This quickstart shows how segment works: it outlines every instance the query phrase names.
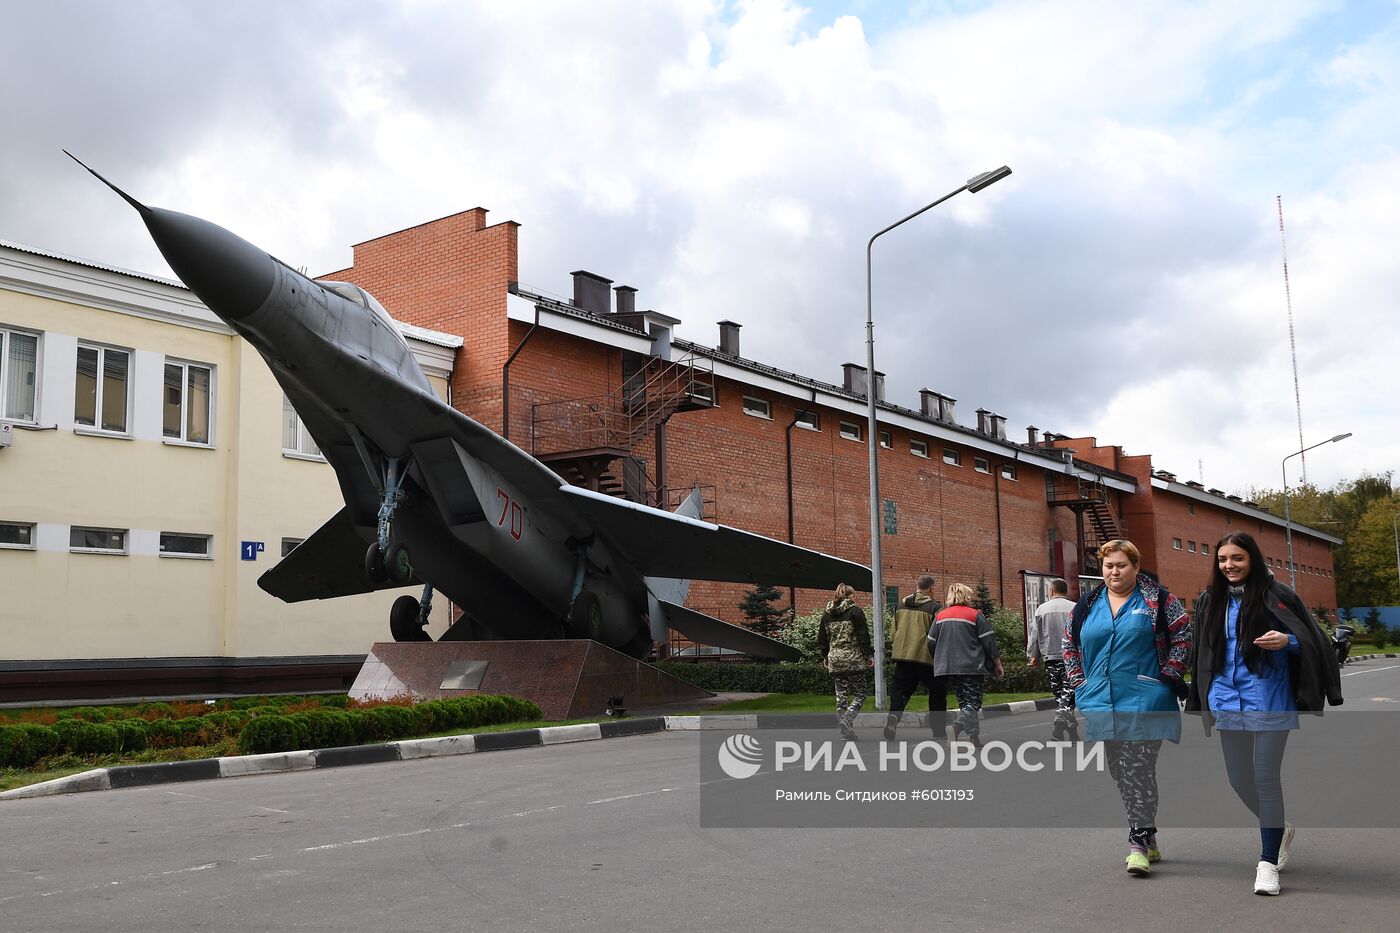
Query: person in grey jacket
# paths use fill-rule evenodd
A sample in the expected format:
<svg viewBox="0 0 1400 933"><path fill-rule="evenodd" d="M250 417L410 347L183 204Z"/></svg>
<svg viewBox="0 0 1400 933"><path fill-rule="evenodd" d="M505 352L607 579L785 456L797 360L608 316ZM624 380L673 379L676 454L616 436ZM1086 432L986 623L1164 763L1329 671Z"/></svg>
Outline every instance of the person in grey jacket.
<svg viewBox="0 0 1400 933"><path fill-rule="evenodd" d="M994 631L983 613L971 607L973 592L967 584L953 583L947 591L948 606L937 614L928 636L930 652L933 658L935 676L943 677L958 698L959 712L953 723L955 740L965 733L974 746L981 747L979 716L984 692L984 677L989 671L1000 677L1004 672Z"/></svg>
<svg viewBox="0 0 1400 933"><path fill-rule="evenodd" d="M1068 588L1066 580L1056 578L1050 584L1051 597L1037 608L1029 625L1026 652L1028 666L1033 667L1043 663L1051 691L1056 701L1056 712L1052 733L1053 740L1065 740L1067 732L1071 741L1078 741L1078 724L1075 715L1075 703L1074 690L1068 686L1063 659L1063 636L1066 623L1074 609L1075 603L1067 598Z"/></svg>

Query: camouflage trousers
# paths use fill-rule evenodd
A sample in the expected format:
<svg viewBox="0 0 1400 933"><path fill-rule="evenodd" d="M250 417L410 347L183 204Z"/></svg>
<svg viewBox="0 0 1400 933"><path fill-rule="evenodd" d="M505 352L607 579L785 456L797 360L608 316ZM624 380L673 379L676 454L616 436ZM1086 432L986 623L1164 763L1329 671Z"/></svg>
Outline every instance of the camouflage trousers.
<svg viewBox="0 0 1400 933"><path fill-rule="evenodd" d="M980 711L983 704L984 688L983 675L945 675L945 679L958 701L959 711L954 718L955 730L972 738L980 735Z"/></svg>
<svg viewBox="0 0 1400 933"><path fill-rule="evenodd" d="M854 727L856 716L860 711L867 696L866 676L864 672L833 672L832 676L835 688L837 717L840 725Z"/></svg>
<svg viewBox="0 0 1400 933"><path fill-rule="evenodd" d="M1070 728L1076 728L1074 689L1068 686L1063 659L1047 659L1043 663L1051 691L1056 701L1056 711L1054 722Z"/></svg>

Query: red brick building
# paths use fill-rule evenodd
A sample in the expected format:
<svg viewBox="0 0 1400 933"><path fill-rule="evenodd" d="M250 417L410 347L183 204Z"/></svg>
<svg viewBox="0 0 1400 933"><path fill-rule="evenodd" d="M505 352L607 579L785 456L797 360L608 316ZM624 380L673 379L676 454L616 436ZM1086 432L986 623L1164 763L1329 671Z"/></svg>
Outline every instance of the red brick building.
<svg viewBox="0 0 1400 933"><path fill-rule="evenodd" d="M588 272L575 272L572 300L535 293L517 284L517 223L486 224L486 210L477 208L355 245L352 267L328 275L366 287L398 320L464 337L451 378L452 404L550 464L568 480L668 508L697 485L705 496L707 518L865 563L870 557L864 367L846 363L840 385L780 370L742 356L738 323L721 321L716 348L677 339L675 317L636 308L636 290ZM1207 583L1214 543L1231 529L1254 533L1275 572L1287 580L1284 522L1253 504L1154 469L1149 455L1125 455L1120 448L1036 431L1008 438L1004 416L979 408L972 425L959 424L954 400L925 388L915 409L883 399L883 375L877 373L886 593L909 590L916 575L931 571L941 584L985 578L998 603L1023 605L1022 572L1092 573L1096 544L1115 535L1132 539L1169 588L1190 599ZM1309 606L1336 607L1331 548L1340 538L1294 525L1298 589ZM743 586L696 583L690 606L736 622ZM827 599L826 593L799 591L791 596L804 613Z"/></svg>

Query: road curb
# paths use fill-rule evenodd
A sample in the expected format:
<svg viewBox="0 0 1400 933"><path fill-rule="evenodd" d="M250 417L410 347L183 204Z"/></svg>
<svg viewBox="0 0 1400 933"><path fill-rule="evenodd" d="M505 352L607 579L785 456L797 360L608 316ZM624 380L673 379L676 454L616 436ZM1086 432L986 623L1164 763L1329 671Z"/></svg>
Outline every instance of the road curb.
<svg viewBox="0 0 1400 933"><path fill-rule="evenodd" d="M162 784L400 761L650 734L664 731L741 730L781 726L792 727L795 719L814 728L831 727L833 714L817 714L723 714L692 716L660 716L612 720L605 722L399 741L380 744L100 768L0 793L0 801ZM1054 708L1053 698L987 706L982 712L993 715L1006 715ZM857 716L858 727L884 726L885 713L864 713ZM920 725L928 714L905 711L899 721L904 725Z"/></svg>

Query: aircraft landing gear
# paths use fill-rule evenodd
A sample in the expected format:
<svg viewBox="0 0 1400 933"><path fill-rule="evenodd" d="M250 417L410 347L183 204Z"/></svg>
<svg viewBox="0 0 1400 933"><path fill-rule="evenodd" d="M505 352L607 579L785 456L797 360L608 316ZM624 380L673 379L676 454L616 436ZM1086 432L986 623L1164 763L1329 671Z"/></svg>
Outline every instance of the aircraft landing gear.
<svg viewBox="0 0 1400 933"><path fill-rule="evenodd" d="M406 595L399 597L392 605L390 613L390 629L395 642L432 641L425 629L431 608L432 586L425 586L421 600Z"/></svg>
<svg viewBox="0 0 1400 933"><path fill-rule="evenodd" d="M602 618L601 606L596 595L588 590L582 590L576 596L570 608L569 621L571 631L577 636L597 640L601 634Z"/></svg>
<svg viewBox="0 0 1400 933"><path fill-rule="evenodd" d="M391 582L402 585L412 581L414 574L410 553L407 547L393 538L393 516L403 496L403 479L407 472L406 463L400 459L388 460L383 485L383 498L378 517L378 539L370 545L365 555L365 568L367 576L375 583Z"/></svg>

